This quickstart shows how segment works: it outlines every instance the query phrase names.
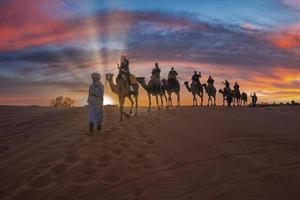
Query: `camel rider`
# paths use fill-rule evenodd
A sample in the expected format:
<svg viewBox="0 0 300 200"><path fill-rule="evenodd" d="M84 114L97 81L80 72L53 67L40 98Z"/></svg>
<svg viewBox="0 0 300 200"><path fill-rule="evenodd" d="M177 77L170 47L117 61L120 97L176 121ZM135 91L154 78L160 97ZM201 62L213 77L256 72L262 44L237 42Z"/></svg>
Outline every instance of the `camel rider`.
<svg viewBox="0 0 300 200"><path fill-rule="evenodd" d="M226 96L229 97L231 95L230 82L229 84L228 80L224 80L226 81L222 83L225 85L224 91Z"/></svg>
<svg viewBox="0 0 300 200"><path fill-rule="evenodd" d="M127 78L128 86L129 86L131 91L133 91L133 89L130 78L129 63L129 62L125 56L123 54L120 59L120 64L118 64L119 73L117 79L121 78L122 74L125 74Z"/></svg>
<svg viewBox="0 0 300 200"><path fill-rule="evenodd" d="M151 79L160 79L161 68L160 70L158 63L155 63L155 68L152 70L151 75L152 73Z"/></svg>
<svg viewBox="0 0 300 200"><path fill-rule="evenodd" d="M255 107L258 100L257 95L256 97L256 93L255 93L252 95L249 96L252 98L252 105Z"/></svg>
<svg viewBox="0 0 300 200"><path fill-rule="evenodd" d="M207 81L208 85L209 86L213 86L214 84L214 80L210 74L209 77Z"/></svg>
<svg viewBox="0 0 300 200"><path fill-rule="evenodd" d="M229 84L228 80L224 80L226 81L222 83L225 85L225 88L230 88L230 82Z"/></svg>
<svg viewBox="0 0 300 200"><path fill-rule="evenodd" d="M159 67L158 63L155 63L155 66L151 73L152 74L151 79L153 81L154 85L155 88L160 91L162 90L162 84L160 78L161 69Z"/></svg>
<svg viewBox="0 0 300 200"><path fill-rule="evenodd" d="M196 85L198 89L199 89L201 85L200 80L201 76L201 72L200 71L198 75L197 71L194 71L194 73L191 79L192 79L192 83Z"/></svg>
<svg viewBox="0 0 300 200"><path fill-rule="evenodd" d="M173 66L169 72L168 77L168 82L170 82L174 87L179 86L179 84L177 78L178 73L174 70L174 68Z"/></svg>
<svg viewBox="0 0 300 200"><path fill-rule="evenodd" d="M235 91L239 91L239 87L240 87L238 83L236 82L235 81L234 89Z"/></svg>

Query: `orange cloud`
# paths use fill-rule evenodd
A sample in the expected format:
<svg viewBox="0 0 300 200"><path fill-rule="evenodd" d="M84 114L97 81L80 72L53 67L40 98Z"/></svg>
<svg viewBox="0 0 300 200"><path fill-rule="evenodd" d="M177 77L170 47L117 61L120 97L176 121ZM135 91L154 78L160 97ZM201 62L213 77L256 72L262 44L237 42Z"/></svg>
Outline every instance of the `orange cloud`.
<svg viewBox="0 0 300 200"><path fill-rule="evenodd" d="M296 24L294 24L278 28L277 29L277 30L270 34L269 38L274 45L280 48L289 49L299 48L300 46L300 24L298 23Z"/></svg>

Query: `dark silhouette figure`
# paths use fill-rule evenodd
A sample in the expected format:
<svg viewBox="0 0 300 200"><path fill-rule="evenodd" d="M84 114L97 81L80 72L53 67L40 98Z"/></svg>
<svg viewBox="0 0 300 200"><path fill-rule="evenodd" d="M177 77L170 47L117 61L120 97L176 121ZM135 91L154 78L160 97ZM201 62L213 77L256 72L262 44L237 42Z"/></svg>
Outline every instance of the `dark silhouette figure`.
<svg viewBox="0 0 300 200"><path fill-rule="evenodd" d="M252 106L254 106L255 107L257 103L258 99L256 95L256 93L252 94L254 95L250 94L250 96L252 99Z"/></svg>
<svg viewBox="0 0 300 200"><path fill-rule="evenodd" d="M207 81L208 85L209 85L213 86L214 84L214 80L211 76L210 74L209 77Z"/></svg>
<svg viewBox="0 0 300 200"><path fill-rule="evenodd" d="M192 80L192 84L194 84L199 91L200 86L201 87L202 87L200 81L201 76L201 72L197 73L197 71L194 71L194 73L191 79Z"/></svg>
<svg viewBox="0 0 300 200"><path fill-rule="evenodd" d="M169 86L170 86L175 89L175 88L179 88L179 83L177 79L177 77L178 73L174 70L174 68L173 66L169 72L168 77L168 82Z"/></svg>
<svg viewBox="0 0 300 200"><path fill-rule="evenodd" d="M162 83L160 79L161 68L160 70L158 63L155 63L155 67L153 69L151 73L151 79L149 83L150 87L152 87L154 93L160 93L162 90Z"/></svg>
<svg viewBox="0 0 300 200"><path fill-rule="evenodd" d="M233 97L234 102L233 100L234 105L237 103L238 106L240 106L241 96L240 90L239 89L240 87L238 83L236 81L234 85L234 89L233 94L234 92Z"/></svg>

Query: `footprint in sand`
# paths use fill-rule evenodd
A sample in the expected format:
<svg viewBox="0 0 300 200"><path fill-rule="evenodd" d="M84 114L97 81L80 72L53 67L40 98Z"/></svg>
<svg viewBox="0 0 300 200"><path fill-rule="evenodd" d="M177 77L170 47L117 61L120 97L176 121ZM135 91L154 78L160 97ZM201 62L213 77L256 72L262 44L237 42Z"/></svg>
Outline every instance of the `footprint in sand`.
<svg viewBox="0 0 300 200"><path fill-rule="evenodd" d="M145 140L146 144L150 145L154 145L156 143L152 140L146 140L146 142Z"/></svg>
<svg viewBox="0 0 300 200"><path fill-rule="evenodd" d="M91 175L96 174L98 170L96 169L98 168L94 168L90 167L91 168L85 168L83 169L83 173L86 175Z"/></svg>
<svg viewBox="0 0 300 200"><path fill-rule="evenodd" d="M123 150L121 148L117 147L112 150L112 151L115 155L119 155L123 153Z"/></svg>
<svg viewBox="0 0 300 200"><path fill-rule="evenodd" d="M110 165L111 163L110 161L112 160L112 156L108 154L106 154L101 156L97 159L99 162L98 166L101 167L105 167Z"/></svg>
<svg viewBox="0 0 300 200"><path fill-rule="evenodd" d="M78 156L74 155L69 155L65 157L64 162L70 163L74 163L78 162L79 158Z"/></svg>
<svg viewBox="0 0 300 200"><path fill-rule="evenodd" d="M119 181L121 179L117 176L112 174L107 174L109 175L105 175L103 178L103 181L110 183L115 183Z"/></svg>
<svg viewBox="0 0 300 200"><path fill-rule="evenodd" d="M30 186L34 188L41 188L46 186L50 184L51 182L51 178L50 174L45 174L47 175L43 175L38 177L31 182L29 183L29 187Z"/></svg>
<svg viewBox="0 0 300 200"><path fill-rule="evenodd" d="M51 168L50 169L51 172L55 175L60 175L64 173L68 170L69 166L67 164L63 163L58 163L60 164L57 164Z"/></svg>
<svg viewBox="0 0 300 200"><path fill-rule="evenodd" d="M141 162L141 160L137 158L136 158L129 160L130 163L135 166L140 164Z"/></svg>
<svg viewBox="0 0 300 200"><path fill-rule="evenodd" d="M126 149L130 147L130 144L126 143L127 142L122 142L120 145L124 148Z"/></svg>

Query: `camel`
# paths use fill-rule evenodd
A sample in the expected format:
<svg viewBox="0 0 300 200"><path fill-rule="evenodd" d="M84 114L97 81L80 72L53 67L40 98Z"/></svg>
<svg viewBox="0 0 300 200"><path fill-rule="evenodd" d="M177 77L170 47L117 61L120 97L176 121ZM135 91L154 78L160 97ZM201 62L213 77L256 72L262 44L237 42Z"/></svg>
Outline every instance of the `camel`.
<svg viewBox="0 0 300 200"><path fill-rule="evenodd" d="M237 102L237 106L240 106L241 96L241 95L240 91L236 90L233 90L233 105L235 106Z"/></svg>
<svg viewBox="0 0 300 200"><path fill-rule="evenodd" d="M163 107L163 98L164 96L166 102L166 106L168 109L167 100L167 99L164 87L163 86L161 91L156 91L152 82L152 85L150 80L148 83L149 84L146 84L145 77L137 77L136 79L139 84L146 90L148 96L149 104L148 108L148 112L150 112L151 102L151 95L155 96L156 97L156 101L158 109L159 110L161 110ZM160 96L161 102L161 103L159 106L158 96Z"/></svg>
<svg viewBox="0 0 300 200"><path fill-rule="evenodd" d="M188 81L187 81L185 82L184 83L188 91L192 93L193 97L193 106L198 106L197 98L197 94L199 96L201 100L201 104L200 104L202 107L203 103L203 88L201 84L200 83L200 88L199 88L194 84L192 83L190 86Z"/></svg>
<svg viewBox="0 0 300 200"><path fill-rule="evenodd" d="M169 83L168 82L166 79L163 79L162 81L166 89L168 96L167 106L170 107L174 106L172 104L172 98L171 96L173 92L176 94L177 98L177 107L181 106L180 105L180 87L178 83L178 87L171 87L173 86Z"/></svg>
<svg viewBox="0 0 300 200"><path fill-rule="evenodd" d="M242 104L245 105L247 104L247 98L248 98L246 93L244 92L242 92L241 97Z"/></svg>
<svg viewBox="0 0 300 200"><path fill-rule="evenodd" d="M106 82L107 80L112 91L113 92L117 94L119 99L120 120L121 122L123 119L123 115L127 116L128 117L131 115L134 102L132 98L133 95L135 99L135 116L137 116L138 100L138 93L139 87L138 83L134 83L132 84L133 90L132 92L128 86L126 79L126 76L123 76L123 77L116 80L116 84L114 84L113 79L113 74L109 73L107 74L106 75ZM125 113L124 110L124 105L126 96L130 100L131 104L130 110L129 114Z"/></svg>
<svg viewBox="0 0 300 200"><path fill-rule="evenodd" d="M232 100L232 96L230 93L230 96L226 97L226 94L224 90L220 89L219 90L219 94L220 92L223 96L223 107L225 104L225 100L227 100L227 103L228 107L231 107Z"/></svg>
<svg viewBox="0 0 300 200"><path fill-rule="evenodd" d="M206 84L202 84L205 89L205 90L208 95L208 104L207 104L208 106L211 101L211 106L214 105L215 107L216 103L216 90L214 86L210 86L205 83ZM212 97L214 98L214 102L213 104Z"/></svg>

